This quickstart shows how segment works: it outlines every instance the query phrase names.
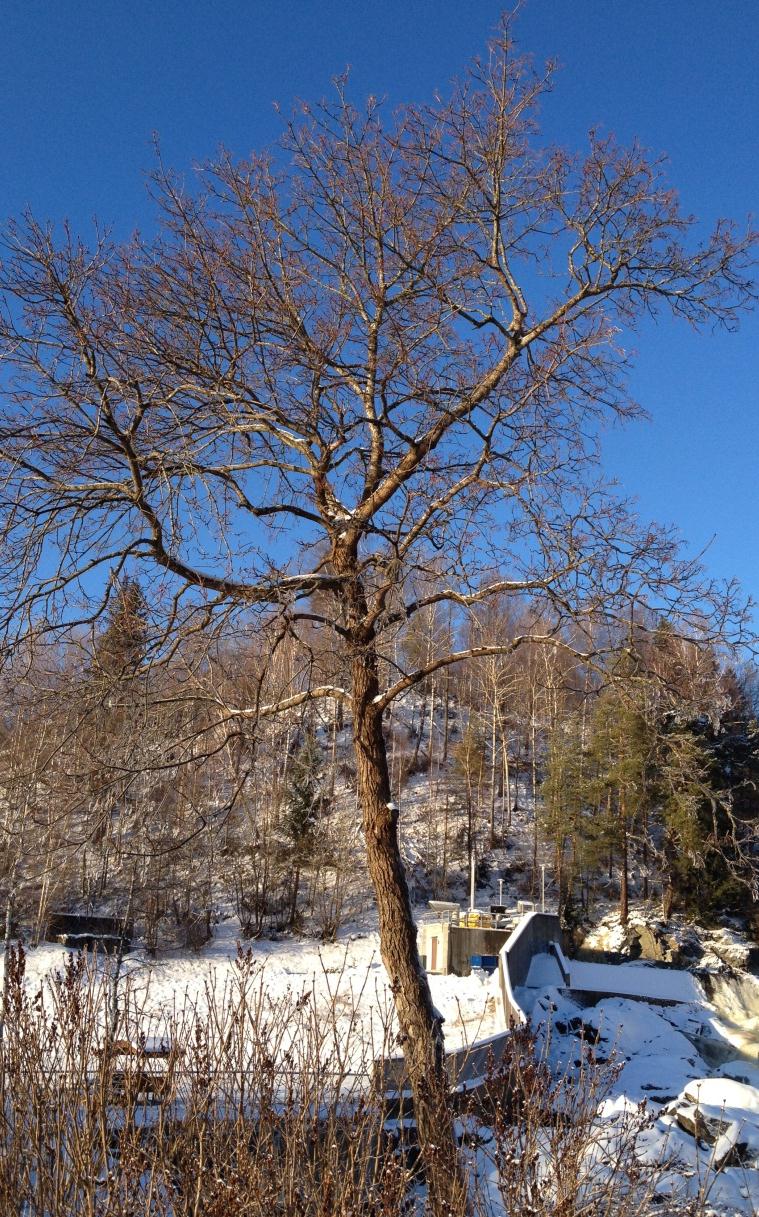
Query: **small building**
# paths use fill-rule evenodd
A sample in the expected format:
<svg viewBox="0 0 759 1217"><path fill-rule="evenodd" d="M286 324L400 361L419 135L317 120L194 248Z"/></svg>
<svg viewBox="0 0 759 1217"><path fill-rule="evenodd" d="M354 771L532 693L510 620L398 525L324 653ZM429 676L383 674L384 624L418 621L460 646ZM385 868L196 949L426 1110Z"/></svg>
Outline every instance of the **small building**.
<svg viewBox="0 0 759 1217"><path fill-rule="evenodd" d="M455 902L429 901L431 913L418 929L419 952L426 970L429 974L468 976L474 967L482 967L486 970L496 970L498 952L507 940L516 921L501 906L492 906L489 912L475 909L463 910Z"/></svg>
<svg viewBox="0 0 759 1217"><path fill-rule="evenodd" d="M133 925L118 918L94 915L53 912L48 917L45 936L46 941L81 950L99 950L112 953L130 948L133 934Z"/></svg>

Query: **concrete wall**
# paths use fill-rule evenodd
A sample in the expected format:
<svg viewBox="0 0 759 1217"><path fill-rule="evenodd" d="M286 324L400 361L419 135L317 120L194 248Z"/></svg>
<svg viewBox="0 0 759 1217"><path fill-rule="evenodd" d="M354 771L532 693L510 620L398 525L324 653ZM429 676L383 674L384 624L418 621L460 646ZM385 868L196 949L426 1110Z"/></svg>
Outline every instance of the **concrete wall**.
<svg viewBox="0 0 759 1217"><path fill-rule="evenodd" d="M447 970L448 950L448 934L450 927L450 923L446 921L436 921L434 922L427 922L418 927L418 947L420 955L423 959L426 971L435 974L445 974ZM434 970L432 964L432 950L431 946L433 937L437 939L436 962Z"/></svg>
<svg viewBox="0 0 759 1217"><path fill-rule="evenodd" d="M533 955L548 952L552 943L559 943L561 939L561 929L558 914L533 912L522 919L499 952L499 976L504 1014L507 1025L523 1025L527 1022L526 1016L514 995L514 990L523 985L526 981Z"/></svg>
<svg viewBox="0 0 759 1217"><path fill-rule="evenodd" d="M467 976L471 973L470 956L475 955L488 955L497 957L510 934L505 930L472 928L468 929L451 926L449 932L449 944L448 971L456 975Z"/></svg>
<svg viewBox="0 0 759 1217"><path fill-rule="evenodd" d="M535 912L524 916L510 934L505 930L475 928L469 929L444 922L429 922L422 925L419 931L420 952L425 958L427 970L432 972L431 939L436 936L438 943L435 973L468 976L471 971L470 959L472 955L499 956L499 975L505 1025L522 1024L526 1019L513 995L513 990L525 984L533 955L549 951L554 953L564 974L565 983L569 984L569 967L561 951L561 931L558 914Z"/></svg>
<svg viewBox="0 0 759 1217"><path fill-rule="evenodd" d="M469 930L444 923L427 923L419 928L420 952L426 955L431 935L438 936L440 940L438 957L441 965L447 957L442 951L449 946L451 970L461 975L470 973L469 958L472 954L498 955L500 984L505 1028L526 1025L527 1019L514 994L514 990L523 985L527 977L533 955L553 950L553 945L561 942L561 930L558 915L534 912L525 916L504 942L506 931L473 929ZM453 1085L462 1085L486 1074L491 1063L497 1065L503 1054L508 1036L508 1029L460 1050L446 1054L446 1066ZM375 1073L375 1083L385 1091L403 1091L408 1085L403 1057L393 1057L379 1063ZM560 951L554 952L563 971L569 971L569 965Z"/></svg>
<svg viewBox="0 0 759 1217"><path fill-rule="evenodd" d="M467 977L471 972L470 959L472 955L484 955L497 956L508 937L510 931L504 930L474 928L470 929L445 922L428 922L419 927L419 951L424 958L427 971L434 974L452 974ZM438 940L436 966L433 971L432 962L432 940L434 936Z"/></svg>
<svg viewBox="0 0 759 1217"><path fill-rule="evenodd" d="M469 1083L486 1078L502 1061L509 1036L509 1032L499 1032L464 1047L446 1053L445 1064L452 1087L461 1087ZM391 1057L375 1064L374 1077L375 1085L385 1093L406 1091L410 1085L403 1057Z"/></svg>

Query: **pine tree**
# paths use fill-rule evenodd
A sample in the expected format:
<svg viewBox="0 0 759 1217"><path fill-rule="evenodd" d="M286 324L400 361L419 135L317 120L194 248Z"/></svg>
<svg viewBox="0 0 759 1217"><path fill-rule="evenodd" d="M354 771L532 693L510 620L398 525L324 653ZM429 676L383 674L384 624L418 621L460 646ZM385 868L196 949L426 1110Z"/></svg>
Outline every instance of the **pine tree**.
<svg viewBox="0 0 759 1217"><path fill-rule="evenodd" d="M645 706L645 683L640 675L636 657L625 651L614 666L612 682L599 698L592 717L592 735L590 751L595 770L594 786L599 810L598 835L608 848L610 873L616 858L620 874L620 921L626 925L629 913L630 842L634 827L647 817L652 805L654 790L655 737Z"/></svg>
<svg viewBox="0 0 759 1217"><path fill-rule="evenodd" d="M82 718L78 733L80 752L79 765L82 789L87 793L90 821L90 842L99 855L97 893L102 898L109 882L113 838L119 839L124 829L124 813L128 787L139 788L133 779L144 763L142 752L146 730L141 682L138 678L140 667L146 657L148 642L148 611L142 590L137 579L126 576L113 585L104 626L94 643L92 660L86 675L85 692L87 712ZM143 802L149 802L146 792L141 790Z"/></svg>
<svg viewBox="0 0 759 1217"><path fill-rule="evenodd" d="M570 714L558 723L551 734L547 756L546 775L541 787L542 801L542 827L545 838L552 845L554 854L554 872L559 894L559 911L563 915L572 900L574 882L579 868L585 860L587 844L591 836L588 812L589 798L591 794L586 760L583 753L582 720L580 715Z"/></svg>
<svg viewBox="0 0 759 1217"><path fill-rule="evenodd" d="M660 725L657 765L657 782L659 790L659 814L661 830L662 914L666 921L670 916L676 903L687 903L703 885L697 879L705 870L706 839L704 829L704 814L715 794L707 744L703 734L698 732L695 723L676 719L676 715L670 713Z"/></svg>
<svg viewBox="0 0 759 1217"><path fill-rule="evenodd" d="M105 627L95 644L93 671L111 680L118 680L133 676L146 656L148 636L146 603L138 580L126 575L115 587L109 613Z"/></svg>
<svg viewBox="0 0 759 1217"><path fill-rule="evenodd" d="M719 686L723 698L718 717L671 712L662 720L659 767L661 789L662 843L665 912L677 903L702 915L714 910L743 909L747 891L756 899L759 877L756 843L759 832L759 729L737 675L728 668Z"/></svg>

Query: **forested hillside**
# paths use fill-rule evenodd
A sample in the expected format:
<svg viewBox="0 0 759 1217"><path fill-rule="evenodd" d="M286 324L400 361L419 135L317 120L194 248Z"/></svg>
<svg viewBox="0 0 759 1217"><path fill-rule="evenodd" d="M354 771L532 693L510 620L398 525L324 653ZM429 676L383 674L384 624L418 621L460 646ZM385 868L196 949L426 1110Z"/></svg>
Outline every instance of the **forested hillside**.
<svg viewBox="0 0 759 1217"><path fill-rule="evenodd" d="M348 921L373 917L350 737L353 723L340 692L346 680L339 661L316 627L300 637L274 629L218 638L212 647L191 636L160 662L150 655L151 613L136 578L114 585L107 610L95 630L72 632L65 644L30 648L6 679L1 760L3 805L2 892L10 929L39 940L50 911L109 912L133 922L149 950L180 944L200 949L220 920L237 914L244 937L291 931L329 939ZM640 622L585 664L549 620L542 621L543 636L513 652L471 658L433 673L385 712L384 729L404 857L414 899L466 897L472 852L482 886L503 880L505 899L538 897L544 867L550 902L558 904L568 925L593 918L613 903L626 921L630 899L648 901L666 917L675 909L703 920L724 912L753 915L759 871L759 730L755 721L755 673L728 668L713 649L681 640L664 620ZM535 617L531 606L496 598L472 618L432 608L396 632L383 662L386 681L457 646L507 645ZM315 684L334 687L334 696L302 702L298 694ZM293 708L267 719L261 708L289 697Z"/></svg>

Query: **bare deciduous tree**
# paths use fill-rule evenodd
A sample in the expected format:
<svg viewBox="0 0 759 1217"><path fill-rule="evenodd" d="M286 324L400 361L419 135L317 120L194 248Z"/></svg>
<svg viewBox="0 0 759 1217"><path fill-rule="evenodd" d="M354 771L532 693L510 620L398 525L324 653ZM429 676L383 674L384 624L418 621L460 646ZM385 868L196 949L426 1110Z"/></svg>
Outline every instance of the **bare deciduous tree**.
<svg viewBox="0 0 759 1217"><path fill-rule="evenodd" d="M506 30L444 99L385 119L378 102L354 110L339 81L337 103L318 105L286 125L279 149L239 164L226 154L203 171L196 191L160 167L153 184L160 217L156 236L116 246L100 235L91 248L28 217L6 231L3 270L1 459L3 624L9 641L30 625L49 630L98 616L105 579L139 567L144 595L166 626L146 658L166 656L182 634L267 623L281 639L308 625L332 633L350 679L347 687L313 683L308 672L272 700L219 706L223 722L257 721L321 697L349 698L368 863L377 899L383 960L391 979L436 1210L463 1192L446 1093L442 1031L418 957L385 749L383 714L395 697L464 658L515 649L533 637L558 646L568 618L615 617L631 599L665 605L670 617L741 626L666 532L642 526L605 488L597 471L595 434L600 420L636 414L623 386L627 360L619 333L642 315L663 311L690 323L732 326L753 293L748 274L753 240L723 222L703 244L689 243L689 222L645 153L592 133L583 158L538 146L535 105L547 82L514 54ZM538 624L507 640L449 651L380 682L398 625L439 603L462 614L489 595L530 596Z"/></svg>

